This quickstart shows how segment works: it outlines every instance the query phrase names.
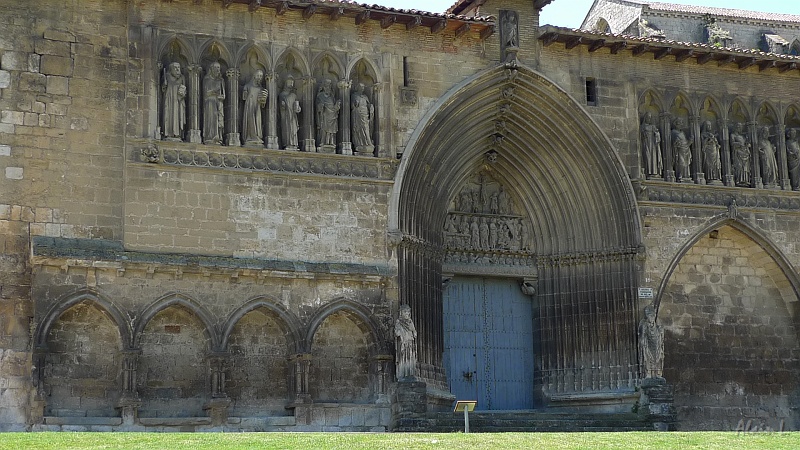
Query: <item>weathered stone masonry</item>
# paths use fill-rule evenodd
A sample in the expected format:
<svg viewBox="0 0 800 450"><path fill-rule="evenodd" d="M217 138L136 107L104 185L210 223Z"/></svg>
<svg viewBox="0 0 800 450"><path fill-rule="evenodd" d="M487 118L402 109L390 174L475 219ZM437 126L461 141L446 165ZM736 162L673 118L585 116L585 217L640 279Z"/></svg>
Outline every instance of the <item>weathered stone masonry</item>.
<svg viewBox="0 0 800 450"><path fill-rule="evenodd" d="M460 2L444 15L337 2L149 1L0 3L0 286L0 430L324 430L378 431L429 424L467 389L485 410L509 409L504 383L519 383L522 409L586 414L623 413L674 397L677 429L732 429L742 418L798 430L799 195L793 176L794 129L800 129L798 57L658 39L539 26L538 11L550 1ZM643 398L637 327L648 299L638 298L638 287L652 287L665 340L662 397ZM397 383L394 324L400 305L411 306L416 334L416 377ZM509 315L527 322L520 335Z"/></svg>

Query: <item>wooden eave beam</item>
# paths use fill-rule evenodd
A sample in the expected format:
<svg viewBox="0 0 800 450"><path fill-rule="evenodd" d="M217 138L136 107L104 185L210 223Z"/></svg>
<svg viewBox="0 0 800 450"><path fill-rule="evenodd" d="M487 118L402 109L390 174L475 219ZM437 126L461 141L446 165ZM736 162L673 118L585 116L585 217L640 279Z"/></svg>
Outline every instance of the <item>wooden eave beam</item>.
<svg viewBox="0 0 800 450"><path fill-rule="evenodd" d="M312 17L315 13L317 9L317 5L313 4L312 4L303 9L302 17L307 20L308 19Z"/></svg>
<svg viewBox="0 0 800 450"><path fill-rule="evenodd" d="M664 48L654 51L654 60L660 60L672 53L672 48L670 47L664 47Z"/></svg>
<svg viewBox="0 0 800 450"><path fill-rule="evenodd" d="M755 64L756 62L756 58L752 57L750 58L746 58L738 62L738 65L739 69L743 70Z"/></svg>
<svg viewBox="0 0 800 450"><path fill-rule="evenodd" d="M702 65L707 63L713 59L715 54L710 52L708 53L698 55L696 59L698 64Z"/></svg>
<svg viewBox="0 0 800 450"><path fill-rule="evenodd" d="M605 46L605 39L600 39L593 41L589 46L588 50L590 51L588 52L595 52Z"/></svg>
<svg viewBox="0 0 800 450"><path fill-rule="evenodd" d="M420 16L414 16L406 25L406 30L410 31L411 30L415 28L416 28L422 24L422 17Z"/></svg>
<svg viewBox="0 0 800 450"><path fill-rule="evenodd" d="M466 33L471 29L471 24L467 22L458 27L455 31L455 37L458 38L465 34Z"/></svg>
<svg viewBox="0 0 800 450"><path fill-rule="evenodd" d="M397 20L397 16L393 14L391 14L383 17L380 22L380 25L382 29L386 29L392 26Z"/></svg>
<svg viewBox="0 0 800 450"><path fill-rule="evenodd" d="M719 55L722 56L718 58L714 58L718 61L718 66L722 66L729 63L734 62L736 59L736 55L732 55L728 54L726 55Z"/></svg>
<svg viewBox="0 0 800 450"><path fill-rule="evenodd" d="M558 33L552 32L548 33L546 33L542 35L539 39L543 42L543 46L548 46L552 44L557 41L559 37Z"/></svg>
<svg viewBox="0 0 800 450"><path fill-rule="evenodd" d="M251 0L248 5L248 9L251 13L255 11L261 7L261 0Z"/></svg>
<svg viewBox="0 0 800 450"><path fill-rule="evenodd" d="M288 2L284 1L285 2L281 2L276 5L276 15L283 15L289 8Z"/></svg>
<svg viewBox="0 0 800 450"><path fill-rule="evenodd" d="M625 41L621 41L623 42L617 42L610 45L610 50L611 54L617 54L622 50L626 49L628 45L629 44Z"/></svg>
<svg viewBox="0 0 800 450"><path fill-rule="evenodd" d="M370 10L365 10L360 13L356 15L355 22L356 25L360 25L366 22L370 17Z"/></svg>
<svg viewBox="0 0 800 450"><path fill-rule="evenodd" d="M430 28L432 34L436 34L444 30L447 25L447 19L440 19L440 20L434 23Z"/></svg>
<svg viewBox="0 0 800 450"><path fill-rule="evenodd" d="M649 46L646 44L637 44L632 50L632 55L635 56L639 56L649 50Z"/></svg>
<svg viewBox="0 0 800 450"><path fill-rule="evenodd" d="M495 33L495 27L494 25L490 25L480 31L480 38L481 40L485 40L487 39Z"/></svg>
<svg viewBox="0 0 800 450"><path fill-rule="evenodd" d="M694 50L692 49L686 49L675 53L675 58L676 62L682 62L694 55Z"/></svg>
<svg viewBox="0 0 800 450"><path fill-rule="evenodd" d="M572 49L579 45L583 42L583 37L579 36L573 38L566 41L565 44L565 48L568 49Z"/></svg>
<svg viewBox="0 0 800 450"><path fill-rule="evenodd" d="M779 73L783 73L789 70L793 70L797 68L798 67L797 63L793 62L786 64L782 66L778 67Z"/></svg>
<svg viewBox="0 0 800 450"><path fill-rule="evenodd" d="M771 68L776 67L777 63L773 60L765 60L767 61L762 61L758 64L759 70L760 72Z"/></svg>
<svg viewBox="0 0 800 450"><path fill-rule="evenodd" d="M330 12L330 18L333 22L334 21L338 20L343 14L344 16L344 8L342 7L333 7Z"/></svg>

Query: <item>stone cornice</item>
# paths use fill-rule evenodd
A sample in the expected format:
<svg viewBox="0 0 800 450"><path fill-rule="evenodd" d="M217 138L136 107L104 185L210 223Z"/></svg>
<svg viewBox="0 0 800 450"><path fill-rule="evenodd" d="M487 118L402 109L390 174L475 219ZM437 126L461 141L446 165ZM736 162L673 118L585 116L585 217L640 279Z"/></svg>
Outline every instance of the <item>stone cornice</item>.
<svg viewBox="0 0 800 450"><path fill-rule="evenodd" d="M393 181L399 163L396 159L287 151L283 150L251 149L246 147L202 145L189 143L141 139L130 142L133 147L130 158L131 162L168 166L191 167L219 170L243 171L257 173L284 173L296 176L323 177L330 177L388 183Z"/></svg>

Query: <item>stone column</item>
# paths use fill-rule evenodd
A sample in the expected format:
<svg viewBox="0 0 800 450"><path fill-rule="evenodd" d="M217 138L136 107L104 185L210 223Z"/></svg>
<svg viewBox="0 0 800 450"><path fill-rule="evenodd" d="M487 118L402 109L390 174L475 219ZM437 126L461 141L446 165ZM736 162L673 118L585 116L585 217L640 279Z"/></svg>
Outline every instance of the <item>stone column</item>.
<svg viewBox="0 0 800 450"><path fill-rule="evenodd" d="M779 186L784 190L791 190L791 185L788 172L786 144L786 126L782 123L775 126L777 135L776 146L776 154L778 169L778 174L776 174Z"/></svg>
<svg viewBox="0 0 800 450"><path fill-rule="evenodd" d="M47 395L44 384L44 375L48 351L47 347L37 347L34 348L32 361L33 365L32 370L32 381L35 391L34 399L31 403L30 419L31 423L42 423L46 404Z"/></svg>
<svg viewBox="0 0 800 450"><path fill-rule="evenodd" d="M164 94L161 89L162 78L163 74L163 62L159 61L157 64L157 74L155 78L155 92L157 93L156 110L156 126L152 137L158 140L162 139L163 109L164 101Z"/></svg>
<svg viewBox="0 0 800 450"><path fill-rule="evenodd" d="M751 145L750 152L751 150L751 165L752 187L759 189L764 189L760 171L761 162L757 147L758 145L757 127L758 128L757 122L753 121L748 123L749 138Z"/></svg>
<svg viewBox="0 0 800 450"><path fill-rule="evenodd" d="M196 64L191 64L187 67L188 77L188 98L189 102L188 109L188 121L189 129L187 134L188 142L195 143L202 143L200 127L200 116L199 112L200 104L200 76L202 69L200 65Z"/></svg>
<svg viewBox="0 0 800 450"><path fill-rule="evenodd" d="M393 355L381 354L379 355L375 355L372 359L373 370L371 372L375 374L374 385L376 403L389 403L388 387L392 379L392 368L394 361Z"/></svg>
<svg viewBox="0 0 800 450"><path fill-rule="evenodd" d="M376 83L373 87L374 123L374 127L372 135L375 149L374 156L384 157L388 157L382 141L382 131L384 128L382 124L384 116L382 108L383 108L383 97L384 83Z"/></svg>
<svg viewBox="0 0 800 450"><path fill-rule="evenodd" d="M302 135L303 142L302 145L302 150L306 152L316 152L315 134L314 105L316 79L311 76L303 77L303 92L302 121L303 128Z"/></svg>
<svg viewBox="0 0 800 450"><path fill-rule="evenodd" d="M226 114L227 128L228 132L225 138L225 145L232 146L241 146L239 119L239 105L241 94L239 90L239 79L240 73L239 69L232 68L226 71L228 86L226 101Z"/></svg>
<svg viewBox="0 0 800 450"><path fill-rule="evenodd" d="M124 425L134 425L137 419L138 413L138 409L142 404L136 388L136 382L139 359L141 353L141 349L126 349L121 352L122 364L122 377L121 396L117 406L120 410Z"/></svg>
<svg viewBox="0 0 800 450"><path fill-rule="evenodd" d="M208 411L208 415L212 418L212 426L221 426L227 423L228 411L231 401L225 393L225 373L227 366L229 354L225 352L213 352L208 357L209 367L211 382L211 400L204 405L204 409Z"/></svg>
<svg viewBox="0 0 800 450"><path fill-rule="evenodd" d="M311 403L312 401L309 391L309 379L310 367L312 356L310 353L300 353L291 358L291 362L293 363L294 381L294 403Z"/></svg>
<svg viewBox="0 0 800 450"><path fill-rule="evenodd" d="M718 121L718 127L720 131L721 147L721 165L723 182L725 186L735 186L735 180L732 172L731 155L729 131L729 122L723 118Z"/></svg>
<svg viewBox="0 0 800 450"><path fill-rule="evenodd" d="M703 170L703 162L702 147L700 131L700 117L696 115L690 117L690 127L692 134L692 157L693 159L691 168L694 174L694 182L697 184L705 184L705 176Z"/></svg>
<svg viewBox="0 0 800 450"><path fill-rule="evenodd" d="M269 93L268 100L267 125L266 148L275 150L279 149L277 123L277 99L278 95L277 84L277 75L275 71L271 71L266 75L267 83L267 88Z"/></svg>
<svg viewBox="0 0 800 450"><path fill-rule="evenodd" d="M350 89L351 91L352 81L344 79L338 83L342 105L340 112L340 128L341 142L339 152L343 155L352 155L351 130L350 124L351 120L350 114L351 108Z"/></svg>
<svg viewBox="0 0 800 450"><path fill-rule="evenodd" d="M671 113L663 113L660 115L661 121L661 132L663 147L663 158L664 176L663 174L664 181L673 182L675 181L675 174L671 141Z"/></svg>

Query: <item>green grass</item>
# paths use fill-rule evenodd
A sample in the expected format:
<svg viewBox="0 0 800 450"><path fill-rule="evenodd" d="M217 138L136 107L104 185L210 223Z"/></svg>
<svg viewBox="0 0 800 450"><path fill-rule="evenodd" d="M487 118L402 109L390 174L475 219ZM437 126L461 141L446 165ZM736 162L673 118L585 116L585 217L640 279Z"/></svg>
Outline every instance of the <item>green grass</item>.
<svg viewBox="0 0 800 450"><path fill-rule="evenodd" d="M737 433L733 432L661 433L652 432L610 433L551 433L453 434L411 433L386 434L346 433L101 433L42 432L38 433L0 433L0 449L51 449L55 450L82 449L264 449L304 449L359 450L395 449L402 450L431 449L569 449L745 449L793 450L800 448L800 433Z"/></svg>

